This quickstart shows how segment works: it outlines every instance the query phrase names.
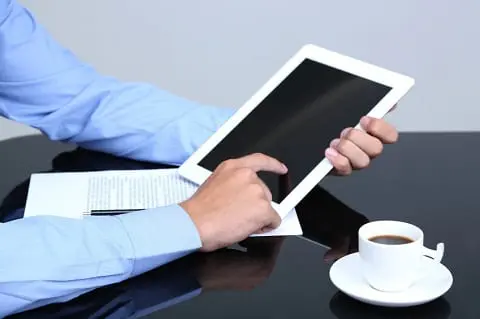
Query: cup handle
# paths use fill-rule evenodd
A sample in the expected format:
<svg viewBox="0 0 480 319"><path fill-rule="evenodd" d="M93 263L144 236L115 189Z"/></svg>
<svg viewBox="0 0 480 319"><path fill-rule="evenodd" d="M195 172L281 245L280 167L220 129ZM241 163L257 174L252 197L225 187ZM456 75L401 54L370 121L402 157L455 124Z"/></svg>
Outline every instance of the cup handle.
<svg viewBox="0 0 480 319"><path fill-rule="evenodd" d="M427 257L431 258L435 263L441 263L441 262L443 258L445 249L444 247L444 243L440 243L438 244L437 245L436 250L430 249L426 247L423 247L423 249L422 254ZM416 279L417 281L421 280L426 277L430 274L429 269L431 267L425 267L425 265L422 265L419 270L419 272Z"/></svg>
<svg viewBox="0 0 480 319"><path fill-rule="evenodd" d="M440 243L438 244L437 245L436 250L431 249L424 247L423 248L423 255L432 258L435 262L439 263L442 261L444 254L445 249L444 247L444 243Z"/></svg>

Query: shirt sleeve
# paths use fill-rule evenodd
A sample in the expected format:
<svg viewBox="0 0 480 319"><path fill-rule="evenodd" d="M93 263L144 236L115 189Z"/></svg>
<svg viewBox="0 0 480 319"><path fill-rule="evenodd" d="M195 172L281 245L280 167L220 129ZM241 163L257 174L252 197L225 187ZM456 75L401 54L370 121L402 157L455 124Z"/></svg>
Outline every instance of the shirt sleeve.
<svg viewBox="0 0 480 319"><path fill-rule="evenodd" d="M233 109L203 105L172 94L145 83L123 82L111 77L99 75L91 66L79 61L73 53L64 48L51 37L45 28L38 24L30 11L13 0L2 0L0 6L0 115L18 122L37 128L51 139L74 143L83 147L133 159L179 165L233 114Z"/></svg>
<svg viewBox="0 0 480 319"><path fill-rule="evenodd" d="M80 220L50 216L32 217L17 220L0 225L0 317L16 312L28 310L52 303L67 301L99 287L119 282L158 267L195 251L201 247L201 241L196 228L186 212L178 204L161 208L141 211L118 216L102 217L90 217Z"/></svg>

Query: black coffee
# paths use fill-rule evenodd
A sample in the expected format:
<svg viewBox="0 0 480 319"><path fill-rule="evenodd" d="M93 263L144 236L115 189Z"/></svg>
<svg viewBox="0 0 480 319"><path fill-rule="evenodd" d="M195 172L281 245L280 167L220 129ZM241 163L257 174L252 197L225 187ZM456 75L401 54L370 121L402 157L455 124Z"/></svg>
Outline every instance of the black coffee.
<svg viewBox="0 0 480 319"><path fill-rule="evenodd" d="M398 245L405 244L413 242L413 240L407 237L395 235L378 235L380 236L376 236L369 238L370 241L381 244L390 245Z"/></svg>

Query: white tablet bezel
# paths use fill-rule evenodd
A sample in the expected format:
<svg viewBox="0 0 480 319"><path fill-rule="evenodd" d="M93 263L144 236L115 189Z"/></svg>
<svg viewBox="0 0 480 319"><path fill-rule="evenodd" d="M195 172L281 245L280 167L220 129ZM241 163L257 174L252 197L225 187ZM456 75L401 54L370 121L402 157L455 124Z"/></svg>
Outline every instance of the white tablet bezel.
<svg viewBox="0 0 480 319"><path fill-rule="evenodd" d="M196 151L179 167L179 174L195 183L200 185L213 173L197 164L212 150L245 118L292 72L306 59L312 60L329 66L387 86L392 88L366 115L376 118L383 118L388 112L411 88L414 84L414 80L410 77L337 53L310 44L303 47L292 57L240 108ZM273 207L283 219L311 190L333 169L328 159L324 158L280 203L272 203Z"/></svg>

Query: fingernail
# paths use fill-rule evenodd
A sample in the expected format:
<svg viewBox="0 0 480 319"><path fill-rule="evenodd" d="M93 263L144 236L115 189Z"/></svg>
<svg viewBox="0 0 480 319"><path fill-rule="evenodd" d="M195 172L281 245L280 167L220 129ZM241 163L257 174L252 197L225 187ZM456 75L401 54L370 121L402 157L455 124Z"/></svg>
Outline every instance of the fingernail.
<svg viewBox="0 0 480 319"><path fill-rule="evenodd" d="M339 144L340 140L341 139L335 139L331 142L330 147L335 147Z"/></svg>
<svg viewBox="0 0 480 319"><path fill-rule="evenodd" d="M343 138L344 137L349 133L352 128L347 128L342 131L340 136Z"/></svg>
<svg viewBox="0 0 480 319"><path fill-rule="evenodd" d="M338 152L334 149L332 148L328 148L326 151L326 156L330 157L334 157L338 156Z"/></svg>
<svg viewBox="0 0 480 319"><path fill-rule="evenodd" d="M361 118L360 124L365 128L368 126L371 121L371 118L370 118L366 116L365 116Z"/></svg>
<svg viewBox="0 0 480 319"><path fill-rule="evenodd" d="M288 167L284 164L282 162L282 165L285 171L288 171Z"/></svg>

